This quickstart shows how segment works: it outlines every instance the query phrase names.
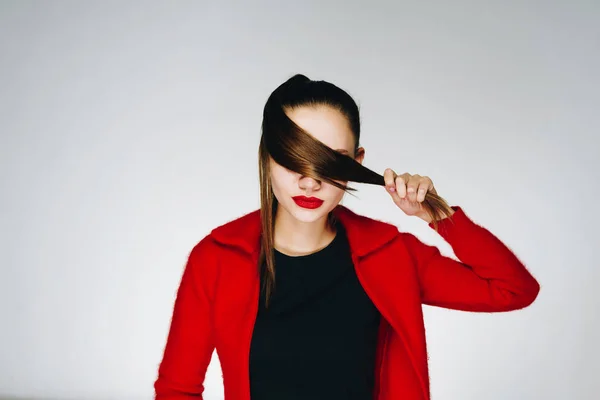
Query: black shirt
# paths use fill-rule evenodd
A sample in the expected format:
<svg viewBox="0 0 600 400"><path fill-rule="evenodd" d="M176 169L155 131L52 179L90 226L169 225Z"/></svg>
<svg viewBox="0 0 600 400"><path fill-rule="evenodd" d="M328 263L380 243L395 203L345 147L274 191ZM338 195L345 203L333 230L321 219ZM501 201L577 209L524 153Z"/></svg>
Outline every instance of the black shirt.
<svg viewBox="0 0 600 400"><path fill-rule="evenodd" d="M262 290L250 350L250 383L252 400L332 400L372 400L375 368L375 355L380 315L362 288L355 273L346 236L342 226L338 223L336 236L328 246L312 254L301 256L289 256L275 250L276 285L268 310L264 305L264 294Z"/></svg>

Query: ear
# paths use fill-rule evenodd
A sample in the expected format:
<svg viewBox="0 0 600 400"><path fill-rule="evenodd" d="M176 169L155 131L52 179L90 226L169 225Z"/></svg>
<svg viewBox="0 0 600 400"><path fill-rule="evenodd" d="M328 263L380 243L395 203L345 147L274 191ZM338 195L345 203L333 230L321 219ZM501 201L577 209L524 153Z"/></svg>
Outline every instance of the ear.
<svg viewBox="0 0 600 400"><path fill-rule="evenodd" d="M363 162L365 154L365 150L363 147L359 147L356 152L355 159L355 160L361 164Z"/></svg>

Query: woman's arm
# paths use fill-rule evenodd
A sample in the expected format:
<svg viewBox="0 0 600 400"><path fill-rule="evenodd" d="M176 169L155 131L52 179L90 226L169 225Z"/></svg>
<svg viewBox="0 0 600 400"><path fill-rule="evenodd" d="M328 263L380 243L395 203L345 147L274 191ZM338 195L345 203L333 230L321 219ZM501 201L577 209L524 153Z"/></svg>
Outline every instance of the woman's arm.
<svg viewBox="0 0 600 400"><path fill-rule="evenodd" d="M516 310L529 306L536 298L540 289L539 284L509 248L486 229L474 223L459 206L453 206L453 222L446 218L438 222L438 232L451 246L460 262L442 255L438 248L425 244L412 234L401 233L417 268L421 286L422 302L425 304L466 311L497 312Z"/></svg>
<svg viewBox="0 0 600 400"><path fill-rule="evenodd" d="M210 320L210 302L205 286L207 282L201 274L213 260L209 239L205 238L192 249L184 270L176 298L169 332L162 361L159 365L158 376L154 384L156 400L178 400L197 399L201 400L204 389L204 379L214 348Z"/></svg>

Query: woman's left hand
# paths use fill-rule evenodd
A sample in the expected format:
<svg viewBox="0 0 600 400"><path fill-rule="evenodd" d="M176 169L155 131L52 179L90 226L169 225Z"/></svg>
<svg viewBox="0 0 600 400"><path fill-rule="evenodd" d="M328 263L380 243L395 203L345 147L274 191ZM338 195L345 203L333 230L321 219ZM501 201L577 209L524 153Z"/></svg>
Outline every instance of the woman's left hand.
<svg viewBox="0 0 600 400"><path fill-rule="evenodd" d="M417 216L428 222L430 218L424 209L422 204L428 191L436 195L437 193L430 178L426 176L421 176L417 174L413 175L406 173L398 176L392 169L387 168L384 172L385 187L394 202L406 215L413 216Z"/></svg>

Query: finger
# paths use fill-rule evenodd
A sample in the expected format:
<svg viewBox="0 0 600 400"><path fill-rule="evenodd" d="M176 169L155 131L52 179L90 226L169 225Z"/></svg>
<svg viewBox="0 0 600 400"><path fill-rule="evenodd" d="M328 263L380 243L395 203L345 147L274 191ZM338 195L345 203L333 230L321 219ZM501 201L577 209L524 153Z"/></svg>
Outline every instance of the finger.
<svg viewBox="0 0 600 400"><path fill-rule="evenodd" d="M425 181L422 180L419 185L418 188L416 200L418 202L423 202L425 198L429 188L429 184Z"/></svg>
<svg viewBox="0 0 600 400"><path fill-rule="evenodd" d="M395 189L395 185L394 178L396 177L396 173L390 168L387 168L384 172L383 176L384 178L385 185L388 192L394 192L396 188Z"/></svg>
<svg viewBox="0 0 600 400"><path fill-rule="evenodd" d="M389 171L387 178L389 183L386 184L386 188L388 189L388 193L392 196L392 199L397 206L400 206L400 202L401 200L399 196L398 198L398 191L396 187L396 183L395 179L397 175L394 171L390 169L391 173L391 175ZM384 172L384 176L385 178L385 174Z"/></svg>
<svg viewBox="0 0 600 400"><path fill-rule="evenodd" d="M418 188L417 197L417 201L419 202L423 202L428 192L433 192L433 183L429 177L426 176L421 178Z"/></svg>
<svg viewBox="0 0 600 400"><path fill-rule="evenodd" d="M416 202L417 195L417 191L420 181L422 177L420 175L416 174L411 176L407 183L407 192L408 200L411 202Z"/></svg>
<svg viewBox="0 0 600 400"><path fill-rule="evenodd" d="M404 174L397 176L395 180L396 188L399 197L402 199L406 198L407 191L407 187L406 186L411 176L409 173L404 173Z"/></svg>

